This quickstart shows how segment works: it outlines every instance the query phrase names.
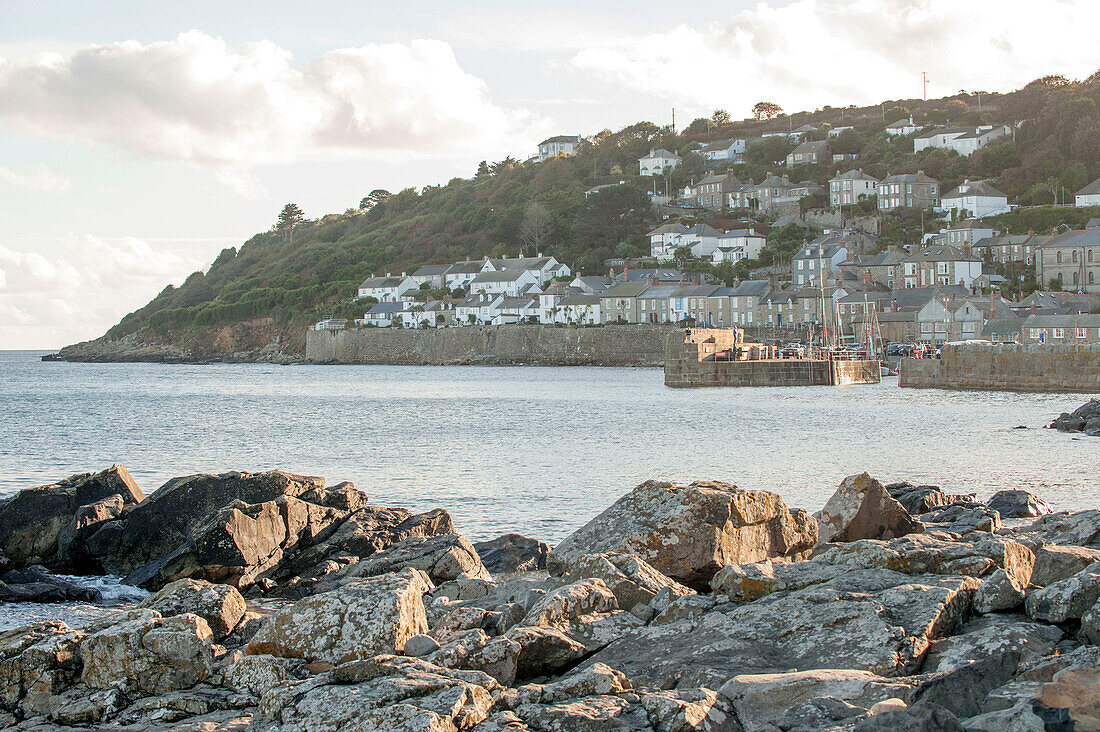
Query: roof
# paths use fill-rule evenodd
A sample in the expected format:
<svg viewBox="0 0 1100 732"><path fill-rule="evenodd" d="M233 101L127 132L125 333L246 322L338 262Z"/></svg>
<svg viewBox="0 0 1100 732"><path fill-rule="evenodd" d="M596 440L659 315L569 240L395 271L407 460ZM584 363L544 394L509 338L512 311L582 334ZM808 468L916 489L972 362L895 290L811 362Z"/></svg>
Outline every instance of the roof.
<svg viewBox="0 0 1100 732"><path fill-rule="evenodd" d="M819 246L821 245L810 244L812 245L801 248L796 254L792 256L792 260L819 259L829 260L838 253L841 246L835 245Z"/></svg>
<svg viewBox="0 0 1100 732"><path fill-rule="evenodd" d="M1100 327L1100 314L1068 314L1064 315L1036 314L1027 316L1023 323L1021 328L1068 328L1079 327L1083 328L1094 327Z"/></svg>
<svg viewBox="0 0 1100 732"><path fill-rule="evenodd" d="M765 236L751 229L733 229L720 234L719 239L726 239L750 237L766 238Z"/></svg>
<svg viewBox="0 0 1100 732"><path fill-rule="evenodd" d="M883 183L927 183L939 184L939 181L926 175L922 171L915 174L899 174L889 176L881 181Z"/></svg>
<svg viewBox="0 0 1100 732"><path fill-rule="evenodd" d="M1023 234L1019 235L1008 235L996 237L985 237L971 245L971 249L978 248L983 248L1010 245L1025 245L1029 244L1037 247L1049 241L1052 237L1051 236L1028 234Z"/></svg>
<svg viewBox="0 0 1100 732"><path fill-rule="evenodd" d="M861 170L852 169L831 179L832 180L869 180L877 183L878 179L866 174Z"/></svg>
<svg viewBox="0 0 1100 732"><path fill-rule="evenodd" d="M559 301L558 305L563 307L570 306L588 306L600 304L600 296L589 294L574 294L566 297Z"/></svg>
<svg viewBox="0 0 1100 732"><path fill-rule="evenodd" d="M646 280L655 275L659 281L680 281L683 277L683 273L676 269L668 268L659 268L657 269L647 269L627 270L625 279L629 282L637 282ZM619 273L614 279L621 282L624 278L623 273Z"/></svg>
<svg viewBox="0 0 1100 732"><path fill-rule="evenodd" d="M684 233L693 235L711 237L720 237L721 233L716 229L706 224L700 223L688 229L686 229Z"/></svg>
<svg viewBox="0 0 1100 732"><path fill-rule="evenodd" d="M957 222L948 228L948 230L954 230L979 229L992 230L996 231L996 228L979 219L965 219Z"/></svg>
<svg viewBox="0 0 1100 732"><path fill-rule="evenodd" d="M541 270L549 264L552 258L550 257L524 257L506 258L497 258L489 259L494 269L509 271L532 270Z"/></svg>
<svg viewBox="0 0 1100 732"><path fill-rule="evenodd" d="M713 294L715 290L720 289L720 286L712 285L694 285L692 286L683 286L675 289L673 296L678 297L707 297Z"/></svg>
<svg viewBox="0 0 1100 732"><path fill-rule="evenodd" d="M491 295L484 293L476 293L466 298L457 304L456 307L467 308L477 308L486 306L490 304L501 295Z"/></svg>
<svg viewBox="0 0 1100 732"><path fill-rule="evenodd" d="M404 276L398 277L390 276L388 277L372 277L367 279L360 285L360 289L373 289L395 287L399 286L406 278Z"/></svg>
<svg viewBox="0 0 1100 732"><path fill-rule="evenodd" d="M480 272L483 265L483 261L464 261L452 264L446 271L445 274L476 274Z"/></svg>
<svg viewBox="0 0 1100 732"><path fill-rule="evenodd" d="M664 224L649 232L648 232L647 236L651 236L669 233L683 233L688 231L687 227L678 223L667 223L669 224Z"/></svg>
<svg viewBox="0 0 1100 732"><path fill-rule="evenodd" d="M1080 190L1076 192L1076 195L1093 195L1100 194L1100 177L1090 183Z"/></svg>
<svg viewBox="0 0 1100 732"><path fill-rule="evenodd" d="M721 150L727 150L735 144L735 139L729 139L727 140L716 141L702 145L700 148L700 152L705 152Z"/></svg>
<svg viewBox="0 0 1100 732"><path fill-rule="evenodd" d="M413 273L412 277L420 277L437 276L445 274L452 265L426 265L421 267Z"/></svg>
<svg viewBox="0 0 1100 732"><path fill-rule="evenodd" d="M524 296L520 297L505 297L500 304L500 308L505 309L512 309L534 307L537 305L537 299L529 296Z"/></svg>
<svg viewBox="0 0 1100 732"><path fill-rule="evenodd" d="M770 282L766 280L744 280L737 285L731 295L740 297L743 296L761 296L767 293L770 288Z"/></svg>
<svg viewBox="0 0 1100 732"><path fill-rule="evenodd" d="M633 281L618 284L601 293L600 298L619 298L636 297L649 286L647 282L643 281Z"/></svg>
<svg viewBox="0 0 1100 732"><path fill-rule="evenodd" d="M388 314L392 314L405 312L407 304L406 302L382 302L374 305L367 313L369 315Z"/></svg>
<svg viewBox="0 0 1100 732"><path fill-rule="evenodd" d="M914 127L918 127L918 125L914 124L911 119L907 118L902 118L886 126L886 129L890 129L906 127L912 126Z"/></svg>
<svg viewBox="0 0 1100 732"><path fill-rule="evenodd" d="M526 273L526 270L510 270L508 271L497 271L481 272L473 279L471 284L478 284L498 282L512 282L517 280Z"/></svg>
<svg viewBox="0 0 1100 732"><path fill-rule="evenodd" d="M650 285L637 295L638 299L662 299L670 297L680 289L677 285Z"/></svg>
<svg viewBox="0 0 1100 732"><path fill-rule="evenodd" d="M809 142L805 142L797 146L791 154L796 154L812 152L818 152L828 149L828 141L811 141Z"/></svg>
<svg viewBox="0 0 1100 732"><path fill-rule="evenodd" d="M981 260L963 253L959 248L946 245L937 245L923 248L911 253L904 261L934 262L941 261L981 261Z"/></svg>
<svg viewBox="0 0 1100 732"><path fill-rule="evenodd" d="M1089 229L1068 231L1053 237L1039 246L1042 248L1055 248L1065 246L1079 247L1100 246L1100 227Z"/></svg>
<svg viewBox="0 0 1100 732"><path fill-rule="evenodd" d="M1019 334L1021 329L1022 321L1019 317L1011 316L988 319L983 327L982 335L988 337L995 334L1000 335L1012 335Z"/></svg>
<svg viewBox="0 0 1100 732"><path fill-rule="evenodd" d="M997 189L987 182L983 181L965 182L941 197L941 199L956 198L967 196L974 196L1004 198L1007 199L1007 195Z"/></svg>
<svg viewBox="0 0 1100 732"><path fill-rule="evenodd" d="M727 173L722 173L720 174L711 174L699 181L698 185L713 183L717 183L729 181L738 186L741 182L733 174Z"/></svg>
<svg viewBox="0 0 1100 732"><path fill-rule="evenodd" d="M1035 291L1020 301L1012 304L1014 310L1026 310L1034 307L1045 310L1059 308L1071 305L1086 310L1090 310L1093 304L1100 304L1100 295L1084 293L1077 293L1065 291Z"/></svg>
<svg viewBox="0 0 1100 732"><path fill-rule="evenodd" d="M765 304L778 303L786 303L793 302L796 296L796 294L790 291L777 290L768 293L761 297L761 303Z"/></svg>
<svg viewBox="0 0 1100 732"><path fill-rule="evenodd" d="M658 149L652 151L648 154L641 157L641 160L647 159L664 158L668 158L680 160L680 156L665 149Z"/></svg>
<svg viewBox="0 0 1100 732"><path fill-rule="evenodd" d="M586 286L597 291L601 291L611 286L612 282L610 279L600 276L582 276L577 278Z"/></svg>
<svg viewBox="0 0 1100 732"><path fill-rule="evenodd" d="M546 139L539 143L540 147L542 145L556 143L578 143L581 139L580 135L558 135Z"/></svg>

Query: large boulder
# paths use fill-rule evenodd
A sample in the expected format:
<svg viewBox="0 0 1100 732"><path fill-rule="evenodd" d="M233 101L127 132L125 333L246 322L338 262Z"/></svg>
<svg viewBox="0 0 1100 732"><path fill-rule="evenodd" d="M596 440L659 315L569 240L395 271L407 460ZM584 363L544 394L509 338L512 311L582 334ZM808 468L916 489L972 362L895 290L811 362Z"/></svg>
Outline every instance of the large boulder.
<svg viewBox="0 0 1100 732"><path fill-rule="evenodd" d="M911 517L904 507L887 493L882 484L866 473L846 477L823 508L814 515L818 523L818 546L827 542L845 542L861 539L888 539L923 531L923 525Z"/></svg>
<svg viewBox="0 0 1100 732"><path fill-rule="evenodd" d="M751 603L725 603L671 622L653 624L630 631L590 658L588 662L602 662L619 669L635 680L662 686L718 685L736 674L835 668L864 670L887 677L915 672L932 641L951 632L969 612L972 598L980 583L977 579L955 576L907 575L887 570L856 570L802 589L775 593Z"/></svg>
<svg viewBox="0 0 1100 732"><path fill-rule="evenodd" d="M619 608L629 610L640 604L649 604L657 594L666 589L675 597L693 594L693 590L664 575L635 555L613 553L582 555L564 563L555 557L550 564L552 574L560 576L565 582L572 583L590 578L601 579L615 596Z"/></svg>
<svg viewBox="0 0 1100 732"><path fill-rule="evenodd" d="M636 555L662 573L690 587L705 588L714 574L725 564L754 562L774 557L804 558L817 542L817 523L804 511L789 511L780 495L766 491L746 491L723 482L696 482L686 486L647 480L557 546L553 555L566 562L585 554L616 552Z"/></svg>
<svg viewBox="0 0 1100 732"><path fill-rule="evenodd" d="M474 543L475 548L488 571L495 575L519 572L537 571L545 568L547 558L552 548L543 542L517 534L509 533L488 541Z"/></svg>
<svg viewBox="0 0 1100 732"><path fill-rule="evenodd" d="M6 713L18 712L29 717L45 714L50 708L53 698L73 686L79 679L81 668L79 644L84 634L71 628L59 621L47 621L0 633L0 718Z"/></svg>
<svg viewBox="0 0 1100 732"><path fill-rule="evenodd" d="M1021 541L1029 541L1037 544L1053 544L1085 546L1100 549L1100 509L1089 509L1073 513L1062 512L1041 516L1032 525L1017 529L1014 533L1019 535Z"/></svg>
<svg viewBox="0 0 1100 732"><path fill-rule="evenodd" d="M405 569L398 573L350 580L335 590L305 598L269 617L247 645L247 652L338 664L381 654L403 653L405 640L428 631L423 599L430 587L426 578L417 570Z"/></svg>
<svg viewBox="0 0 1100 732"><path fill-rule="evenodd" d="M986 504L990 509L998 511L1002 518L1030 518L1052 513L1054 509L1045 500L1026 491L1020 490L1003 490L994 494Z"/></svg>
<svg viewBox="0 0 1100 732"><path fill-rule="evenodd" d="M908 482L900 482L886 485L885 490L905 508L907 512L914 516L926 513L935 508L961 501L972 501L976 499L976 494L947 494L938 487L927 485L918 486Z"/></svg>
<svg viewBox="0 0 1100 732"><path fill-rule="evenodd" d="M1025 587L1021 586L1014 578L1002 569L998 569L985 578L975 597L974 606L975 611L983 614L1015 609L1021 606L1025 599Z"/></svg>
<svg viewBox="0 0 1100 732"><path fill-rule="evenodd" d="M341 583L351 577L370 577L395 571L408 567L424 571L435 584L458 579L470 579L491 580L490 575L472 544L463 536L456 534L443 534L438 536L406 538L359 561L324 577L317 587L317 591L324 591Z"/></svg>
<svg viewBox="0 0 1100 732"><path fill-rule="evenodd" d="M102 600L102 593L98 590L52 574L40 565L32 565L20 571L11 571L0 575L0 602L33 602L40 603L63 602L98 602Z"/></svg>
<svg viewBox="0 0 1100 732"><path fill-rule="evenodd" d="M1025 603L1028 616L1034 619L1055 623L1082 618L1100 598L1100 561L1083 569L1070 577L1028 594Z"/></svg>
<svg viewBox="0 0 1100 732"><path fill-rule="evenodd" d="M1100 549L1069 545L1048 544L1035 548L1035 562L1031 580L1034 585L1044 587L1066 579L1092 564L1100 561Z"/></svg>
<svg viewBox="0 0 1100 732"><path fill-rule="evenodd" d="M1043 623L1030 622L1025 616L1006 614L985 616L964 624L956 634L935 641L926 655L921 669L923 673L946 673L995 655L1012 652L1018 653L1021 662L1027 662L1053 654L1056 645L1063 639L1063 633L1059 628Z"/></svg>
<svg viewBox="0 0 1100 732"><path fill-rule="evenodd" d="M66 533L74 537L79 530L87 531L92 525L93 516L86 514L77 522L81 508L117 496L124 506L141 502L145 497L124 466L119 465L98 473L75 475L57 483L21 491L14 496L0 503L0 554L8 557L10 569L18 569L28 565L45 563L57 568L84 570L84 567L65 566L58 557L60 540Z"/></svg>
<svg viewBox="0 0 1100 732"><path fill-rule="evenodd" d="M970 532L996 533L1002 526L1001 516L998 512L980 503L959 501L950 505L933 509L920 517L927 531L944 531L956 534L964 534Z"/></svg>
<svg viewBox="0 0 1100 732"><path fill-rule="evenodd" d="M212 633L206 621L196 615L188 613L165 618L153 610L134 610L120 617L112 618L104 623L105 627L90 634L80 642L80 654L83 664L81 679L86 686L96 689L120 688L153 695L191 687L209 677L213 668Z"/></svg>
<svg viewBox="0 0 1100 732"><path fill-rule="evenodd" d="M182 579L169 584L143 600L138 607L155 610L165 617L188 613L192 613L204 619L212 631L214 640L219 641L230 634L247 611L245 600L234 587L189 579Z"/></svg>

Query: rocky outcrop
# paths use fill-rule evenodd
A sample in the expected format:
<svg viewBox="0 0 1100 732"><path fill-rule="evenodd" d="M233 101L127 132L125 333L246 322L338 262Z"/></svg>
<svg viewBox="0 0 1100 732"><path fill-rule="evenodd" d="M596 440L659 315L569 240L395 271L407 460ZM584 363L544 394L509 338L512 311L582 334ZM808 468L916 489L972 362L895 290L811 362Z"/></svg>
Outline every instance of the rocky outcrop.
<svg viewBox="0 0 1100 732"><path fill-rule="evenodd" d="M936 486L922 485L918 486L908 482L900 482L886 485L885 490L905 508L907 512L914 516L926 513L936 508L948 505L961 501L972 501L977 499L975 494L960 495L956 494L948 494Z"/></svg>
<svg viewBox="0 0 1100 732"><path fill-rule="evenodd" d="M1063 413L1052 422L1048 427L1062 431L1074 433L1083 433L1090 436L1100 436L1100 399L1093 399L1070 413Z"/></svg>
<svg viewBox="0 0 1100 732"><path fill-rule="evenodd" d="M550 546L538 540L511 533L489 541L475 543L474 546L487 570L495 575L511 573L536 571L545 568L547 556L550 552Z"/></svg>
<svg viewBox="0 0 1100 732"><path fill-rule="evenodd" d="M143 600L138 607L158 611L163 617L190 613L203 618L211 629L214 641L220 641L230 634L247 612L245 600L234 587L187 579L183 579L169 584Z"/></svg>
<svg viewBox="0 0 1100 732"><path fill-rule="evenodd" d="M821 510L814 514L818 524L818 546L830 542L845 542L860 539L889 539L923 531L923 525L912 518L903 506L888 493L879 482L866 473L847 477Z"/></svg>
<svg viewBox="0 0 1100 732"><path fill-rule="evenodd" d="M40 565L33 565L21 571L9 571L0 576L0 602L35 602L39 603L60 602L97 602L102 600L101 593L97 590L54 575Z"/></svg>
<svg viewBox="0 0 1100 732"><path fill-rule="evenodd" d="M566 562L556 557L551 560L551 573L560 577L567 582L575 582L590 578L601 579L614 595L620 608L630 610L639 605L648 605L660 593L666 589L673 598L694 594L693 590L664 575L635 555L613 553L582 555Z"/></svg>
<svg viewBox="0 0 1100 732"><path fill-rule="evenodd" d="M988 508L996 511L1004 518L1030 518L1052 513L1054 509L1045 500L1026 491L1020 490L1003 490L994 494L987 503Z"/></svg>
<svg viewBox="0 0 1100 732"><path fill-rule="evenodd" d="M690 587L705 588L714 574L726 564L752 562L777 557L796 559L805 556L817 542L817 523L804 511L790 511L778 494L762 491L744 491L731 484L718 482L698 482L683 486L657 481L649 481L640 485L557 546L552 553L565 563L583 555L613 552L636 555L662 573Z"/></svg>

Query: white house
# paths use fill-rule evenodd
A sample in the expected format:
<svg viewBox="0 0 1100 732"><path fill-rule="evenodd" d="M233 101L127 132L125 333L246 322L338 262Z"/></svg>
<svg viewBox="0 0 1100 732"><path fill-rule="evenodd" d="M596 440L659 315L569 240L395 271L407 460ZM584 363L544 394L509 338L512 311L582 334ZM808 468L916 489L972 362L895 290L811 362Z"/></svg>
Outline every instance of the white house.
<svg viewBox="0 0 1100 732"><path fill-rule="evenodd" d="M357 298L373 297L380 302L395 302L419 289L419 285L413 278L403 274L399 276L392 276L388 274L384 277L371 277L365 280L358 288Z"/></svg>
<svg viewBox="0 0 1100 732"><path fill-rule="evenodd" d="M879 182L878 179L866 174L861 170L854 169L830 179L829 186L830 204L835 207L854 204L871 196L876 195Z"/></svg>
<svg viewBox="0 0 1100 732"><path fill-rule="evenodd" d="M409 310L413 307L413 303L408 301L388 301L375 304L366 312L363 319L356 321L358 325L369 325L377 327L389 327L396 324L406 327L410 326L405 320Z"/></svg>
<svg viewBox="0 0 1100 732"><path fill-rule="evenodd" d="M537 276L530 270L522 269L520 270L496 271L483 271L472 280L469 288L471 293L480 293L501 294L511 297L517 297L533 288L538 290L539 284Z"/></svg>
<svg viewBox="0 0 1100 732"><path fill-rule="evenodd" d="M402 324L411 328L441 327L450 324L454 318L454 308L453 304L440 300L436 300L420 304L413 304L409 310L402 315Z"/></svg>
<svg viewBox="0 0 1100 732"><path fill-rule="evenodd" d="M717 248L720 242L721 232L705 224L697 224L682 234L680 246L688 246L694 256L702 259L709 258Z"/></svg>
<svg viewBox="0 0 1100 732"><path fill-rule="evenodd" d="M561 310L559 322L578 325L597 325L601 323L600 296L595 294L573 294L562 299L558 304Z"/></svg>
<svg viewBox="0 0 1100 732"><path fill-rule="evenodd" d="M755 259L759 257L762 250L766 244L766 237L751 229L735 229L722 233L718 238L718 248L731 247L742 247L744 258Z"/></svg>
<svg viewBox="0 0 1100 732"><path fill-rule="evenodd" d="M570 268L566 265L557 261L555 257L544 257L541 253L535 257L499 258L485 259L482 265L481 272L492 272L527 271L534 275L538 286L541 287L556 277L567 277L571 272Z"/></svg>
<svg viewBox="0 0 1100 732"><path fill-rule="evenodd" d="M886 126L885 131L888 136L904 136L912 134L923 128L919 125L914 124L912 117L907 118L902 118L891 124Z"/></svg>
<svg viewBox="0 0 1100 732"><path fill-rule="evenodd" d="M539 301L537 297L523 296L519 297L505 297L499 304L491 320L492 325L499 325L535 321L539 319Z"/></svg>
<svg viewBox="0 0 1100 732"><path fill-rule="evenodd" d="M445 281L445 274L451 265L426 265L421 267L410 275L413 280L417 283L418 287L426 283L433 289L443 288Z"/></svg>
<svg viewBox="0 0 1100 732"><path fill-rule="evenodd" d="M979 220L973 219L963 219L948 227L946 234L946 241L948 245L959 248L965 252L972 246L980 241L998 236L999 231L993 227Z"/></svg>
<svg viewBox="0 0 1100 732"><path fill-rule="evenodd" d="M957 248L945 245L921 248L901 260L904 288L960 285L969 289L974 280L982 275L982 261L974 256L967 255Z"/></svg>
<svg viewBox="0 0 1100 732"><path fill-rule="evenodd" d="M1100 177L1077 192L1075 196L1075 207L1081 207L1100 206Z"/></svg>
<svg viewBox="0 0 1100 732"><path fill-rule="evenodd" d="M539 162L558 155L570 155L574 154L582 139L580 135L559 135L547 139L539 143L538 158Z"/></svg>
<svg viewBox="0 0 1100 732"><path fill-rule="evenodd" d="M462 261L449 266L444 275L445 286L453 290L458 289L468 290L470 284L475 277L482 271L483 261Z"/></svg>
<svg viewBox="0 0 1100 732"><path fill-rule="evenodd" d="M914 153L927 148L939 148L953 150L963 156L969 156L975 151L995 140L1011 134L1011 129L1003 125L994 126L989 125L974 127L946 128L932 129L921 133L914 137Z"/></svg>
<svg viewBox="0 0 1100 732"><path fill-rule="evenodd" d="M852 126L838 126L829 129L828 134L827 132L828 137L839 137L842 133L846 131L852 130L855 128Z"/></svg>
<svg viewBox="0 0 1100 732"><path fill-rule="evenodd" d="M649 154L639 158L639 175L644 176L659 176L679 165L682 161L681 156L664 149L658 149L656 150L651 150Z"/></svg>
<svg viewBox="0 0 1100 732"><path fill-rule="evenodd" d="M465 325L470 324L489 324L499 311L499 306L505 299L503 295L497 294L479 293L471 295L455 305L454 314L456 323Z"/></svg>
<svg viewBox="0 0 1100 732"><path fill-rule="evenodd" d="M651 256L659 260L669 261L673 259L680 237L687 231L687 227L677 223L670 223L658 227L648 233L651 244Z"/></svg>
<svg viewBox="0 0 1100 732"><path fill-rule="evenodd" d="M744 246L738 246L721 245L711 254L711 260L713 264L719 264L723 262L729 262L734 263L747 257Z"/></svg>
<svg viewBox="0 0 1100 732"><path fill-rule="evenodd" d="M715 161L729 161L737 163L742 162L748 141L743 138L738 138L709 143L701 147L698 151L701 156L708 160Z"/></svg>
<svg viewBox="0 0 1100 732"><path fill-rule="evenodd" d="M824 284L828 285L831 279L835 281L839 264L847 259L848 250L845 246L835 245L823 245L812 243L810 245L799 250L791 259L792 283L796 286L810 285L817 286Z"/></svg>
<svg viewBox="0 0 1100 732"><path fill-rule="evenodd" d="M1008 203L1007 195L1001 192L985 181L973 181L965 180L957 188L943 195L934 210L942 212L953 212L953 216L978 217L991 216L1003 213L1008 213L1011 209Z"/></svg>

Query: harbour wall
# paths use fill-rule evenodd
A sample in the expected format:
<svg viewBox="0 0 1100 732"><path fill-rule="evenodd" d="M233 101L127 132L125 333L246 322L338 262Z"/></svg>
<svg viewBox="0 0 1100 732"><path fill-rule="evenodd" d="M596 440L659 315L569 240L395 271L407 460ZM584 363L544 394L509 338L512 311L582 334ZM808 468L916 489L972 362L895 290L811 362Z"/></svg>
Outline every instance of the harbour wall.
<svg viewBox="0 0 1100 732"><path fill-rule="evenodd" d="M634 366L657 367L663 364L667 337L677 329L668 326L646 325L612 325L597 327L530 325L474 326L415 330L395 328L360 328L337 331L308 331L306 339L306 361L317 363L417 365L455 365L466 364L499 365L522 364L560 366Z"/></svg>
<svg viewBox="0 0 1100 732"><path fill-rule="evenodd" d="M943 346L941 359L902 359L899 377L899 386L911 388L932 388L966 390L992 390L1042 392L1100 392L1100 345L1071 345L961 344Z"/></svg>

